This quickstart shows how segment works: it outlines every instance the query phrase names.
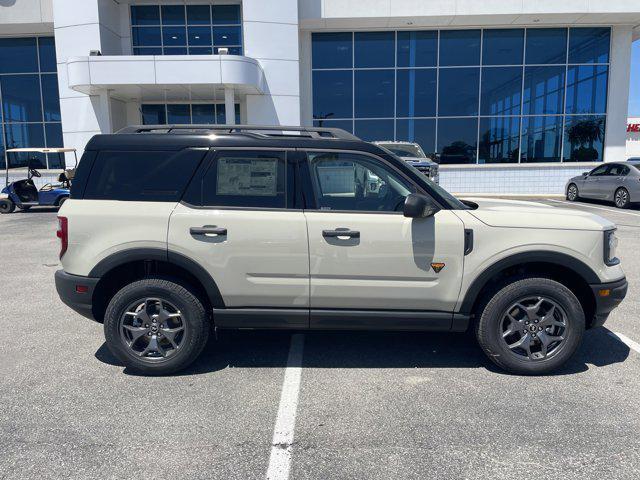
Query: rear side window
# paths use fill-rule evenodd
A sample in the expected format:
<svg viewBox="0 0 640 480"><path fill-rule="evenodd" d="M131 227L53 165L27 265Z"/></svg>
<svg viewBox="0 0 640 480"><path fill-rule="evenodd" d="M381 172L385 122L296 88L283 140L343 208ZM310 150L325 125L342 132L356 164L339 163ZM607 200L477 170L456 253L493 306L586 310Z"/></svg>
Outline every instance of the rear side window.
<svg viewBox="0 0 640 480"><path fill-rule="evenodd" d="M89 177L84 195L84 199L136 201L170 202L179 201L186 187L207 150L203 149L186 149L179 151L103 151L98 153Z"/></svg>

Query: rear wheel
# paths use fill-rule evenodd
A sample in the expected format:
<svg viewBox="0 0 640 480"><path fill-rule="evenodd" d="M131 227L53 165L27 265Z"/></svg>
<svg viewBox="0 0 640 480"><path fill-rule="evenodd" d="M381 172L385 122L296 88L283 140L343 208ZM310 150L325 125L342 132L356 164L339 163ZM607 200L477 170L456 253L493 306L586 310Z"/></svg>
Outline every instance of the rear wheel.
<svg viewBox="0 0 640 480"><path fill-rule="evenodd" d="M9 199L1 199L0 202L0 214L6 214L14 212L16 207L13 201Z"/></svg>
<svg viewBox="0 0 640 480"><path fill-rule="evenodd" d="M559 282L544 278L528 278L510 283L497 292L486 305L481 314L477 327L477 338L482 349L495 364L512 373L533 375L548 373L562 366L574 353L581 342L585 327L585 318L581 304L572 292Z"/></svg>
<svg viewBox="0 0 640 480"><path fill-rule="evenodd" d="M577 185L573 184L570 184L567 189L566 195L566 199L569 201L576 201L579 197Z"/></svg>
<svg viewBox="0 0 640 480"><path fill-rule="evenodd" d="M57 205L58 207L62 207L62 206L68 199L68 197L63 197L58 200Z"/></svg>
<svg viewBox="0 0 640 480"><path fill-rule="evenodd" d="M626 188L622 187L617 189L614 195L614 202L616 207L621 208L627 208L630 204L630 197L629 193Z"/></svg>

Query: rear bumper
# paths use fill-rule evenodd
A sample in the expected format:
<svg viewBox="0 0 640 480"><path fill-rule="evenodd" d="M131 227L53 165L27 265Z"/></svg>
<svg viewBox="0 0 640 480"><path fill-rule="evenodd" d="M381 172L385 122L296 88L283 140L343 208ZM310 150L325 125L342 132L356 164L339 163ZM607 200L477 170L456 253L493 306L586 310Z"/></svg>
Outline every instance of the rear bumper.
<svg viewBox="0 0 640 480"><path fill-rule="evenodd" d="M78 313L91 320L95 320L92 310L92 298L95 287L100 279L68 274L62 270L55 271L55 283L58 294L63 303ZM77 287L86 287L86 291L79 292Z"/></svg>
<svg viewBox="0 0 640 480"><path fill-rule="evenodd" d="M626 296L628 285L626 277L614 282L590 285L594 295L596 306L594 318L591 327L598 327L603 325L607 319L611 311L617 307Z"/></svg>

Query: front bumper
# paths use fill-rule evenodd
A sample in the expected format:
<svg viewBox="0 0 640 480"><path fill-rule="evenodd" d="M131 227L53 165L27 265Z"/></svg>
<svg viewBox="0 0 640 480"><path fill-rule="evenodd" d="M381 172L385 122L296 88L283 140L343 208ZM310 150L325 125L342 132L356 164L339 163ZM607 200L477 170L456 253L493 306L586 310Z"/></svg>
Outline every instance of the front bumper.
<svg viewBox="0 0 640 480"><path fill-rule="evenodd" d="M594 295L596 305L594 318L591 327L598 327L604 324L612 310L618 306L626 296L628 285L626 277L614 282L589 285Z"/></svg>
<svg viewBox="0 0 640 480"><path fill-rule="evenodd" d="M95 320L92 309L92 298L95 287L100 279L68 274L62 270L55 271L55 279L56 289L62 302L78 313L89 319Z"/></svg>

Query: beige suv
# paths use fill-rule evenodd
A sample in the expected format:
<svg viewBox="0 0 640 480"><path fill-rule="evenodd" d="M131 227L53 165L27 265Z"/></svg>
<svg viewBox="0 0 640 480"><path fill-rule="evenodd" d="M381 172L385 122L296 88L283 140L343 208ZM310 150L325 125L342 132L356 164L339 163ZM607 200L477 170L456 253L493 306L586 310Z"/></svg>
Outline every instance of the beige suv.
<svg viewBox="0 0 640 480"><path fill-rule="evenodd" d="M149 126L128 128L119 134L95 136L87 145L68 200L59 213L62 270L56 272L56 285L62 301L85 316L103 323L108 348L129 368L148 374L166 374L186 367L201 353L212 328L466 331L474 328L481 346L491 360L509 371L534 375L558 368L577 350L585 329L600 326L626 295L627 283L616 255L615 225L596 215L519 201L456 199L391 153L340 130L284 127Z"/></svg>

